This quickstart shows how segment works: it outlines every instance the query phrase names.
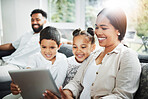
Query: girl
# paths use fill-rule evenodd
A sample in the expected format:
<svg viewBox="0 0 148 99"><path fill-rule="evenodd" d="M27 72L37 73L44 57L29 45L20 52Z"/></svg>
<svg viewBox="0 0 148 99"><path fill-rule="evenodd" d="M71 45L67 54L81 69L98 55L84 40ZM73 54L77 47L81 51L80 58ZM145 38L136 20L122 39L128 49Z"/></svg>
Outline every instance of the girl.
<svg viewBox="0 0 148 99"><path fill-rule="evenodd" d="M95 33L97 36L99 43L100 46L104 47L104 49L97 50L88 57L87 61L84 62L79 69L76 74L73 80L72 80L65 86L63 91L60 87L60 92L62 96L62 99L74 99L72 98L78 99L76 98L85 99L132 99L134 94L137 90L138 88L141 69L141 68L137 55L134 51L129 48L125 47L121 42L121 41L125 35L126 31L126 24L127 26L126 16L123 10L119 8L112 9L110 8L105 8L97 15ZM57 99L57 97L49 91L47 89L46 93L44 93L46 98L49 99L52 97L52 99Z"/></svg>
<svg viewBox="0 0 148 99"><path fill-rule="evenodd" d="M88 28L87 31L81 31L80 29L76 29L73 33L73 54L75 55L67 59L68 63L68 69L66 77L64 82L63 85L64 86L71 80L72 80L77 71L77 70L85 59L87 59L87 58L90 54L95 48L95 43L94 32L92 28Z"/></svg>
<svg viewBox="0 0 148 99"><path fill-rule="evenodd" d="M60 41L60 34L56 28L48 26L41 31L40 36L40 41L39 41L41 52L35 54L30 57L30 61L27 68L44 68L49 69L58 88L59 87L63 84L63 83L66 76L66 73L68 66L66 59L67 59L65 55L61 53L58 53L57 50L59 49ZM17 99L21 97L19 93L21 92L20 88L15 84L12 81L11 86L11 90L12 94L9 94L11 95L5 97L4 99L9 99L11 96L11 99Z"/></svg>

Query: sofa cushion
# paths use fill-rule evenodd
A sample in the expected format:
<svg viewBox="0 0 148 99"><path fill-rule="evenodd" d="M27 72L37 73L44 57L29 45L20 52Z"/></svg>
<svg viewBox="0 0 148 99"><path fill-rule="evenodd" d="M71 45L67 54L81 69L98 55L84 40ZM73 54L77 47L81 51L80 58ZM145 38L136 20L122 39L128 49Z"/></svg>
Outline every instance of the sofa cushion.
<svg viewBox="0 0 148 99"><path fill-rule="evenodd" d="M140 63L148 63L148 55L143 55L139 54L138 57L140 61Z"/></svg>
<svg viewBox="0 0 148 99"><path fill-rule="evenodd" d="M140 80L139 87L135 95L134 99L148 99L148 63L141 63L142 69Z"/></svg>
<svg viewBox="0 0 148 99"><path fill-rule="evenodd" d="M1 99L6 95L11 93L10 90L10 85L11 81L7 81L9 82L0 82L0 99Z"/></svg>
<svg viewBox="0 0 148 99"><path fill-rule="evenodd" d="M63 44L59 47L61 48L57 51L64 54L68 57L73 56L72 49L72 45L68 44Z"/></svg>
<svg viewBox="0 0 148 99"><path fill-rule="evenodd" d="M14 49L10 50L0 50L0 59L2 59L2 57L10 55L16 50Z"/></svg>

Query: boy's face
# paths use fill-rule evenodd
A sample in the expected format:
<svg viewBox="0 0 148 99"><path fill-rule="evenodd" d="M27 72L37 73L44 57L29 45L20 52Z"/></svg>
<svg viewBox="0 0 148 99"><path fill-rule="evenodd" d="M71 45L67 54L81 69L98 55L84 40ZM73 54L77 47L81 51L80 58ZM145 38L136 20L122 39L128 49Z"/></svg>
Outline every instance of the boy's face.
<svg viewBox="0 0 148 99"><path fill-rule="evenodd" d="M80 63L84 61L90 54L94 49L95 44L91 44L91 40L90 42L89 39L87 36L83 35L79 35L75 37L74 36L73 43L73 53L75 56L76 60Z"/></svg>
<svg viewBox="0 0 148 99"><path fill-rule="evenodd" d="M40 42L41 54L44 55L42 56L46 58L45 59L52 61L52 63L55 61L56 57L55 58L56 54L57 50L58 50L58 46L56 42L53 40L44 39Z"/></svg>

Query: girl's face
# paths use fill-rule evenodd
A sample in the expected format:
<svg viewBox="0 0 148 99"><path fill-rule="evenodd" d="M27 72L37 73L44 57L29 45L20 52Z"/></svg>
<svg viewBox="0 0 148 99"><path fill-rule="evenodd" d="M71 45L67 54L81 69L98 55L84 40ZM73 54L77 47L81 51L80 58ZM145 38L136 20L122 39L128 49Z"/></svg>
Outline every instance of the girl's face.
<svg viewBox="0 0 148 99"><path fill-rule="evenodd" d="M95 26L96 25L95 29L95 33L97 36L99 43L100 46L105 47L109 47L115 44L115 45L119 43L120 41L118 39L118 34L119 34L118 30L114 28L107 17L103 15L99 15L97 18L96 22Z"/></svg>
<svg viewBox="0 0 148 99"><path fill-rule="evenodd" d="M89 39L87 36L83 35L77 35L79 36L75 36L73 39L73 54L74 54L77 61L78 62L80 63L84 61L90 54L95 48L95 44L91 44L91 40L90 42Z"/></svg>
<svg viewBox="0 0 148 99"><path fill-rule="evenodd" d="M41 53L45 59L52 61L52 63L55 61L56 57L55 58L56 54L57 50L58 50L58 46L56 42L53 40L43 39L40 43Z"/></svg>

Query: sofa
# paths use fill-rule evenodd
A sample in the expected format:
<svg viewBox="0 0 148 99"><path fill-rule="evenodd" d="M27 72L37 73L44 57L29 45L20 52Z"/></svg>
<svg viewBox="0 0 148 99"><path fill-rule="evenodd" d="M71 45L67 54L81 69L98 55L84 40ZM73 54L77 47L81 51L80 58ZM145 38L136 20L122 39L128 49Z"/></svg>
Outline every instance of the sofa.
<svg viewBox="0 0 148 99"><path fill-rule="evenodd" d="M134 99L148 99L148 55L139 55L138 57L140 61L142 70L141 74L140 79L139 87L134 97Z"/></svg>
<svg viewBox="0 0 148 99"><path fill-rule="evenodd" d="M9 82L0 82L0 99L3 99L1 98L8 94L10 94L10 85L11 81L7 81ZM68 44L63 44L62 46L61 44L60 50L59 48L58 52L63 53L68 57L73 56L72 50L72 46ZM10 55L16 50L14 49L12 50L7 50L9 51L1 50L0 51L0 59L2 59L2 57Z"/></svg>
<svg viewBox="0 0 148 99"><path fill-rule="evenodd" d="M140 80L139 87L134 97L134 99L148 99L148 55L138 55L138 57L140 61L142 70ZM4 96L10 93L10 85L11 81L7 82L0 82L0 99ZM67 44L63 44L58 51L65 54L68 58L69 57L73 55L72 50L72 46ZM0 58L4 56L5 56L9 55L15 51L16 50L13 50L9 51L0 51Z"/></svg>

